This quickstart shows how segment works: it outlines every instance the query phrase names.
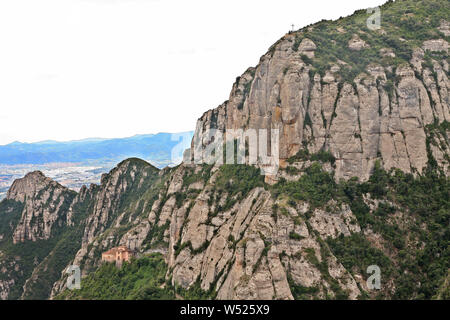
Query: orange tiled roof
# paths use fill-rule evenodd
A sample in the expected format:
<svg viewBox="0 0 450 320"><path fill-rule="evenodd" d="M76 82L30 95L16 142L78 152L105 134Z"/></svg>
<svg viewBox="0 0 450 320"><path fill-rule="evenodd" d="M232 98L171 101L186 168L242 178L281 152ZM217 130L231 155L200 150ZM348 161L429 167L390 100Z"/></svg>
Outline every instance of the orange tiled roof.
<svg viewBox="0 0 450 320"><path fill-rule="evenodd" d="M105 255L114 255L118 252L132 252L132 250L131 250L125 246L118 246L120 247L115 247L103 253Z"/></svg>

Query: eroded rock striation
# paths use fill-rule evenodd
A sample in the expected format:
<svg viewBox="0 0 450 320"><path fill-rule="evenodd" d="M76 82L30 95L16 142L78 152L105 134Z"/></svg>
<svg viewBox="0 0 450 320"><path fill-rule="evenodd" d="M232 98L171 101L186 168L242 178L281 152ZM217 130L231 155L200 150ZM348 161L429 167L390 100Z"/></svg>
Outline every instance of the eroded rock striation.
<svg viewBox="0 0 450 320"><path fill-rule="evenodd" d="M233 86L229 99L219 107L208 111L198 120L191 151L191 156L212 142L209 132L214 128L224 132L234 129L255 129L280 130L279 156L281 166L287 166L285 161L306 147L313 153L323 150L331 152L336 159L336 179L356 177L365 180L370 176L376 160L381 160L385 169L398 168L405 172L421 173L428 160L427 145L427 126L450 121L450 82L448 76L448 40L440 37L424 41L413 50L410 58L400 63L395 59L396 55L394 48L373 48L374 52L380 58L361 66L351 66L344 61L330 62L322 70L318 70L319 58L314 52L332 50L334 48L323 48L308 37L318 26L311 26L312 31L303 30L283 36L261 59L257 66L246 71ZM442 170L448 172L448 141L444 137L442 146L438 143L432 145L432 152ZM348 43L349 49L359 52L353 58L363 57L366 50L373 49L360 37L368 35L361 31L359 35L354 33ZM444 33L449 24L444 19L437 29ZM343 71L356 72L353 79L345 78ZM442 55L429 56L434 52Z"/></svg>

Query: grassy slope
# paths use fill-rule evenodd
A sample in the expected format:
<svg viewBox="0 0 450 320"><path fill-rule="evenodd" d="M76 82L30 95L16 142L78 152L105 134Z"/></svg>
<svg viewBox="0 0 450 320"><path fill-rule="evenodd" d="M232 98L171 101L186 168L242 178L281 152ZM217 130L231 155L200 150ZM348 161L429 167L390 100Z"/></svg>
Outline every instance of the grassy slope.
<svg viewBox="0 0 450 320"><path fill-rule="evenodd" d="M372 63L378 63L384 66L397 66L404 63L408 63L412 56L413 49L421 47L424 40L443 38L450 42L450 38L445 36L437 30L440 24L441 19L450 19L450 2L446 0L411 0L403 1L399 0L395 2L388 2L381 7L381 30L372 31L367 28L367 19L373 14L363 10L358 10L351 16L334 21L321 20L322 21L300 30L295 33L296 40L293 45L295 50L304 38L308 38L314 41L317 46L316 54L314 59L304 58L314 66L314 71L318 72L323 76L328 69L339 60L348 64L339 71L343 81L351 81L359 74L365 71L366 67ZM353 51L348 49L348 42L355 33L371 47L359 51ZM381 48L392 48L395 54L396 58L384 57L379 53ZM395 80L393 74L389 74L391 82Z"/></svg>

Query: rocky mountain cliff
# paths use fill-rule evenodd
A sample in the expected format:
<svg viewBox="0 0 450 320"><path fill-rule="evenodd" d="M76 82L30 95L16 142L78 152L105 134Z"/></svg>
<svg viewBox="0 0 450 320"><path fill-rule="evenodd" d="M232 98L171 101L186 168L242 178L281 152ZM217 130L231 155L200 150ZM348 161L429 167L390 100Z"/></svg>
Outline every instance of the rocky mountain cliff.
<svg viewBox="0 0 450 320"><path fill-rule="evenodd" d="M132 159L125 161L103 178L101 185L83 189L75 196L66 194L72 201L60 215L61 227L54 227L49 239L41 239L37 236L14 243L14 236L28 213L23 199L6 199L0 206L2 228L0 246L1 290L3 299L29 299L55 297L77 298L76 292L64 291L67 275L62 271L69 265L80 265L84 277L89 277L100 265L101 253L114 246L125 245L137 251L142 256L157 252L163 255L167 264L165 289L188 298L249 299L367 298L374 297L431 298L448 289L444 281L448 267L448 191L448 177L432 174L417 179L400 171L388 173L379 167L367 183L349 182L335 183L332 172L333 159L294 160L298 167L297 178L270 186L256 168L242 165L208 166L181 165L172 169L159 170L140 160ZM368 291L366 267L376 263L383 271L383 290L374 292ZM32 230L31 225L26 225L26 230ZM33 174L24 179L34 179Z"/></svg>
<svg viewBox="0 0 450 320"><path fill-rule="evenodd" d="M192 147L183 165L160 170L139 159L125 160L103 177L100 184L84 187L76 194L35 171L15 182L4 201L0 202L0 299L29 299L144 298L155 297L235 299L341 299L393 298L416 299L449 298L450 252L448 160L449 105L448 54L450 7L448 1L408 1L389 2L381 8L382 18L381 30L369 30L365 22L370 15L364 10L334 22L324 21L286 35L265 53L257 67L248 69L233 86L229 101L203 115L198 121ZM190 164L195 152L211 143L209 132L213 129L249 129L280 129L280 169L276 176L264 177L256 166ZM160 256L164 266L162 282L143 284L135 273L124 287L100 279L113 273L101 263L101 253L117 245L125 245L138 252L138 259L130 264L131 269L146 265L146 257ZM67 290L65 268L70 265L80 266L83 275L82 290ZM377 265L381 271L381 289L372 291L367 284L369 265Z"/></svg>
<svg viewBox="0 0 450 320"><path fill-rule="evenodd" d="M60 227L65 224L65 218L67 208L75 196L75 192L71 191L65 187L46 177L39 171L28 173L23 179L16 180L8 191L6 199L24 203L24 208L20 220L13 233L13 244L27 240L35 241L39 239L49 240L55 224Z"/></svg>
<svg viewBox="0 0 450 320"><path fill-rule="evenodd" d="M381 9L381 26L375 30L370 30L366 24L370 16L365 10L358 11L352 16L332 22L324 21L286 35L270 48L255 68L250 68L235 82L228 101L217 108L208 111L198 120L193 143L206 147L211 141L209 132L212 128L225 132L231 129L257 129L280 130L280 158L282 168L287 166L286 160L306 148L313 153L323 150L331 152L336 159L336 179L356 176L366 181L372 172L376 160L381 160L385 169L398 168L405 172L421 173L431 153L442 170L448 172L448 140L441 136L436 137L436 141L430 144L428 126L450 121L450 91L448 54L449 48L449 4L445 1L399 1L386 3ZM191 156L196 152L193 145Z"/></svg>

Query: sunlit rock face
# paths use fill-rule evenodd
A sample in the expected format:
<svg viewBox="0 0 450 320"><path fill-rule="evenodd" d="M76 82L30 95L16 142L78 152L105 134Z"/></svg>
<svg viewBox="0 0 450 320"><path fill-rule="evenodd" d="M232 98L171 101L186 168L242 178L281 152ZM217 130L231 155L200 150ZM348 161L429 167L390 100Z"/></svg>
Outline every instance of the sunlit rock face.
<svg viewBox="0 0 450 320"><path fill-rule="evenodd" d="M286 165L284 161L306 147L312 154L321 150L330 151L336 159L336 179L358 177L363 180L368 178L377 159L381 161L385 169L398 168L406 172L421 173L428 161L426 140L427 136L426 125L450 121L450 107L448 69L447 59L437 59L426 65L425 52L448 52L448 43L445 39L424 40L422 48L416 48L411 60L400 65L380 64L376 61L367 65L363 71L350 81L341 77L341 70L347 68L345 61L330 64L322 77L314 66L315 53L321 46L306 38L296 45L298 35L294 33L285 36L274 45L255 68L248 69L234 84L228 101L217 108L208 111L198 120L190 154L191 156L212 142L210 132L215 129L225 132L235 129L256 129L279 130L279 158L281 166ZM448 169L447 151L437 143L430 146L439 166L447 173ZM362 51L371 49L359 36L355 35L350 41L350 50ZM395 54L391 47L378 50L380 57L395 58ZM441 30L445 32L447 24L443 23Z"/></svg>

